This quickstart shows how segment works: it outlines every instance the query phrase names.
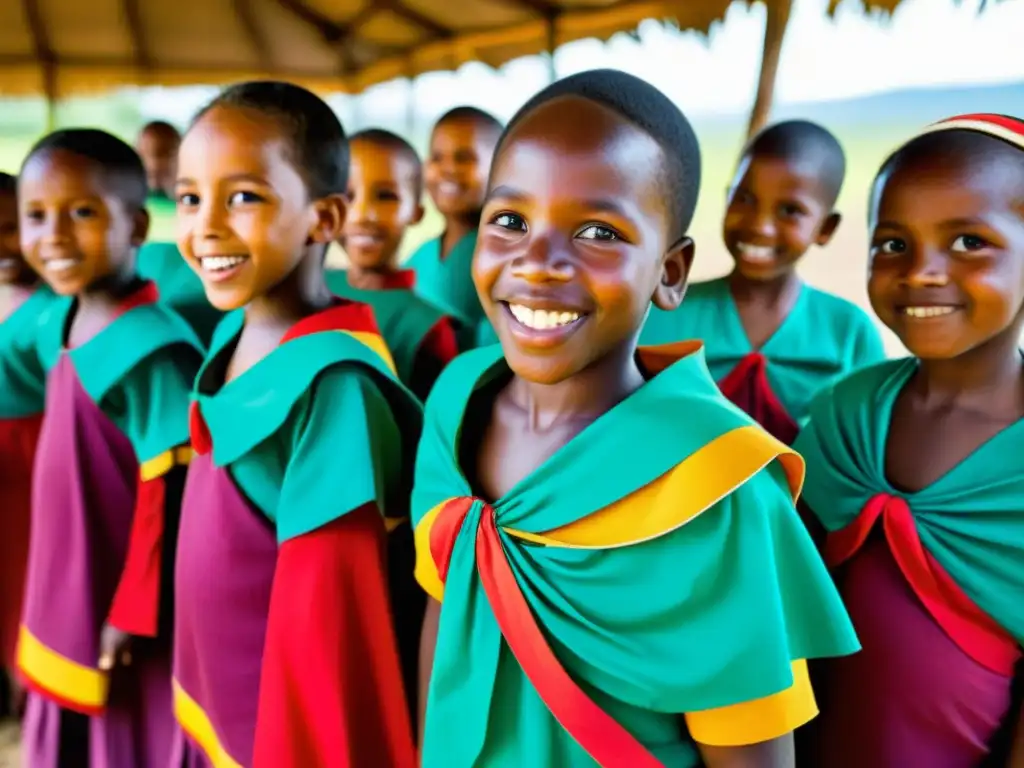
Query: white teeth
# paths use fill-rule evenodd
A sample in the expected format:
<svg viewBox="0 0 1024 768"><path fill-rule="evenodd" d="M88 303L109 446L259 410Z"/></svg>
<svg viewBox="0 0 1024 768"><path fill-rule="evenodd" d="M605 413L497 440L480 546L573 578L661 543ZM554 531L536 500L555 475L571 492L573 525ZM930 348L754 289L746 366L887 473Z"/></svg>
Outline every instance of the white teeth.
<svg viewBox="0 0 1024 768"><path fill-rule="evenodd" d="M346 237L346 241L350 246L357 247L366 247L376 245L382 239L374 235L359 234Z"/></svg>
<svg viewBox="0 0 1024 768"><path fill-rule="evenodd" d="M18 260L11 258L4 258L0 260L0 270L4 271L16 268L18 265Z"/></svg>
<svg viewBox="0 0 1024 768"><path fill-rule="evenodd" d="M439 182L437 186L440 193L446 195L456 195L462 190L459 184L451 182Z"/></svg>
<svg viewBox="0 0 1024 768"><path fill-rule="evenodd" d="M773 247L769 246L758 246L740 242L736 247L745 260L756 262L767 262L774 260L775 251Z"/></svg>
<svg viewBox="0 0 1024 768"><path fill-rule="evenodd" d="M208 257L200 257L201 265L204 270L215 272L230 269L242 263L247 258L242 256L210 256Z"/></svg>
<svg viewBox="0 0 1024 768"><path fill-rule="evenodd" d="M909 306L903 308L902 313L910 317L917 318L930 318L948 315L956 311L956 306Z"/></svg>
<svg viewBox="0 0 1024 768"><path fill-rule="evenodd" d="M53 259L45 262L44 267L48 272L56 273L66 271L73 268L78 264L78 260L74 259Z"/></svg>
<svg viewBox="0 0 1024 768"><path fill-rule="evenodd" d="M510 311L517 321L521 324L532 329L545 330L564 326L576 321L580 318L580 313L572 311L556 311L539 309L535 310L525 306L516 304L508 304Z"/></svg>

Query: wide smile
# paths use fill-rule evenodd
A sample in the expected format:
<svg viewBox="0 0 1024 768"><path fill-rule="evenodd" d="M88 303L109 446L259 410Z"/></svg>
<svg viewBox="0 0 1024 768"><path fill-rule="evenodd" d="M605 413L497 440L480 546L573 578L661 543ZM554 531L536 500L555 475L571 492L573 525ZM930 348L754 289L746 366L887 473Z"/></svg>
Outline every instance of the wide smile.
<svg viewBox="0 0 1024 768"><path fill-rule="evenodd" d="M361 232L362 233L354 233L346 236L344 243L346 248L363 249L374 248L379 246L384 242L384 237L378 234Z"/></svg>
<svg viewBox="0 0 1024 768"><path fill-rule="evenodd" d="M73 270L81 264L83 260L77 257L59 257L57 258L48 258L43 261L43 267L44 271L51 275L58 276Z"/></svg>
<svg viewBox="0 0 1024 768"><path fill-rule="evenodd" d="M577 308L554 306L531 306L514 301L501 301L500 305L507 320L507 326L514 337L529 346L542 347L550 347L560 344L577 331L590 318L588 313Z"/></svg>
<svg viewBox="0 0 1024 768"><path fill-rule="evenodd" d="M898 315L915 320L928 320L947 317L963 309L958 305L945 304L941 305L911 305L899 306L896 308Z"/></svg>
<svg viewBox="0 0 1024 768"><path fill-rule="evenodd" d="M204 277L213 282L222 282L235 277L249 260L249 256L240 254L234 255L219 254L197 257Z"/></svg>
<svg viewBox="0 0 1024 768"><path fill-rule="evenodd" d="M736 251L745 262L753 264L767 264L773 262L776 257L776 249L772 246L757 245L741 241L737 241L735 247Z"/></svg>

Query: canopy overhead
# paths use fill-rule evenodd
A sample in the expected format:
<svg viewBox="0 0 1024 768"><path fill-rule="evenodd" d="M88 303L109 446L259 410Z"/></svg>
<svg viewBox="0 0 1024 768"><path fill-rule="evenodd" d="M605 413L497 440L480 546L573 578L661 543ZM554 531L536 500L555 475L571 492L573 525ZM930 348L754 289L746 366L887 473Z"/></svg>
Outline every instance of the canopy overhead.
<svg viewBox="0 0 1024 768"><path fill-rule="evenodd" d="M672 19L682 28L704 31L724 16L731 0L3 0L0 4L0 94L44 94L54 99L126 85L176 85L215 84L271 76L291 80L319 90L357 92L377 83L438 70L452 70L471 60L497 66L518 57L551 50L559 45L582 38L605 39L618 32L632 30L645 18Z"/></svg>

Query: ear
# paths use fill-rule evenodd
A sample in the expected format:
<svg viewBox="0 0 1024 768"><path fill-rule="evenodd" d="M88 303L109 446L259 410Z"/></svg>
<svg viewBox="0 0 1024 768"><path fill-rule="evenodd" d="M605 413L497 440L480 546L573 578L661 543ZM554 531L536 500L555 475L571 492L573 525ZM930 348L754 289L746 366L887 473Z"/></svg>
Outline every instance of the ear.
<svg viewBox="0 0 1024 768"><path fill-rule="evenodd" d="M829 243L837 229L841 221L841 215L837 212L833 211L825 220L820 228L817 236L814 242L819 246L824 246Z"/></svg>
<svg viewBox="0 0 1024 768"><path fill-rule="evenodd" d="M143 207L136 211L133 217L133 225L131 242L133 247L139 247L146 241L151 223L150 216L147 210Z"/></svg>
<svg viewBox="0 0 1024 768"><path fill-rule="evenodd" d="M695 243L690 237L684 237L668 251L663 262L660 281L652 297L652 302L658 309L669 311L678 308L682 301L686 290L689 274L695 254Z"/></svg>
<svg viewBox="0 0 1024 768"><path fill-rule="evenodd" d="M312 207L314 219L308 234L308 244L320 243L327 244L339 240L341 236L346 215L347 205L344 196L340 194L334 194L312 201Z"/></svg>
<svg viewBox="0 0 1024 768"><path fill-rule="evenodd" d="M420 202L417 206L410 220L410 225L420 224L425 214L425 210L424 206Z"/></svg>

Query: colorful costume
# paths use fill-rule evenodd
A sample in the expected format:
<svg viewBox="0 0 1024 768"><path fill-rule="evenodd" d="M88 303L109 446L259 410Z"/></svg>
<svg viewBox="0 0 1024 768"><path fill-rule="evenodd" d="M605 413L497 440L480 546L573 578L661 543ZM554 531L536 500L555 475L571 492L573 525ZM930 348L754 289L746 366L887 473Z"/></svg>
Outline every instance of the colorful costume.
<svg viewBox="0 0 1024 768"><path fill-rule="evenodd" d="M204 344L208 344L217 325L223 314L209 303L201 280L187 264L173 242L150 242L140 247L137 258L137 268L140 275L155 282L160 292L161 300L176 311L188 322Z"/></svg>
<svg viewBox="0 0 1024 768"><path fill-rule="evenodd" d="M419 582L442 606L428 700L422 755L424 768L509 767L691 768L700 762L693 741L725 746L755 743L784 735L816 715L805 659L855 652L858 644L835 590L792 504L802 480L802 460L724 400L707 371L697 342L642 351L643 363L654 376L646 385L585 429L503 498L490 502L474 497L460 464L458 443L467 411L487 413L486 393L511 375L497 346L462 355L448 367L431 394L418 458L413 503Z"/></svg>
<svg viewBox="0 0 1024 768"><path fill-rule="evenodd" d="M804 284L795 304L775 334L758 350L751 349L726 277L690 285L681 308L670 313L653 307L641 335L642 344L663 344L698 337L706 344L709 369L724 394L779 439L788 444L795 438L810 402L817 392L854 369L884 359L881 338L869 317L862 310L842 299Z"/></svg>
<svg viewBox="0 0 1024 768"><path fill-rule="evenodd" d="M419 403L394 378L391 361L367 305L341 300L339 305L296 323L274 351L233 380L224 383L225 369L243 325L243 310L228 313L216 331L210 353L196 382L191 426L196 452L186 486L176 573L175 712L189 740L182 747L186 766L272 768L413 766L414 757L407 705L404 697L385 577L385 515L404 515L420 418Z"/></svg>
<svg viewBox="0 0 1024 768"><path fill-rule="evenodd" d="M916 369L916 360L906 359L877 365L854 374L812 404L809 423L794 445L809 465L805 501L828 532L824 556L832 568L865 650L852 658L823 662L819 764L831 768L851 766L921 766L955 768L980 765L1011 705L1011 684L1024 635L1024 616L1019 601L1024 592L1024 469L1018 448L1024 435L1024 420L1004 430L932 485L915 493L900 492L885 479L885 447L894 401Z"/></svg>
<svg viewBox="0 0 1024 768"><path fill-rule="evenodd" d="M453 320L442 311L414 293L415 273L408 269L392 273L383 290L362 290L350 286L345 270L330 270L326 272L327 285L336 295L371 305L384 340L394 360L399 378L420 400L425 400L439 373L458 353L458 349Z"/></svg>
<svg viewBox="0 0 1024 768"><path fill-rule="evenodd" d="M478 325L486 320L473 282L471 268L477 237L475 230L461 238L445 257L441 258L442 237L438 237L422 244L407 261L406 267L416 273L416 292L428 301L448 312L460 323L459 336L460 349L468 349L475 346Z"/></svg>
<svg viewBox="0 0 1024 768"><path fill-rule="evenodd" d="M3 527L0 539L0 667L11 669L15 664L14 655L20 621L29 543L30 499L33 463L45 399L44 375L34 344L37 334L36 325L47 304L56 298L47 287L36 287L0 324L0 371L18 370L17 377L4 377L3 418L0 422L0 518Z"/></svg>
<svg viewBox="0 0 1024 768"><path fill-rule="evenodd" d="M163 532L175 530L184 467L191 455L187 443L188 392L201 358L200 344L182 319L156 302L156 286L149 284L123 302L119 315L103 330L79 347L66 349L64 339L75 300L67 296L49 301L35 324L34 352L46 377L45 415L39 440L32 489L32 529L24 607L17 654L18 666L30 690L23 747L28 765L41 768L87 765L120 768L166 768L173 727L169 679L169 646L157 637L168 624L168 552L173 543ZM132 634L157 638L136 648L131 666L111 676L97 668L101 627L105 621ZM31 366L5 364L0 372L0 412L9 412L8 394L15 388L40 384L27 376Z"/></svg>

